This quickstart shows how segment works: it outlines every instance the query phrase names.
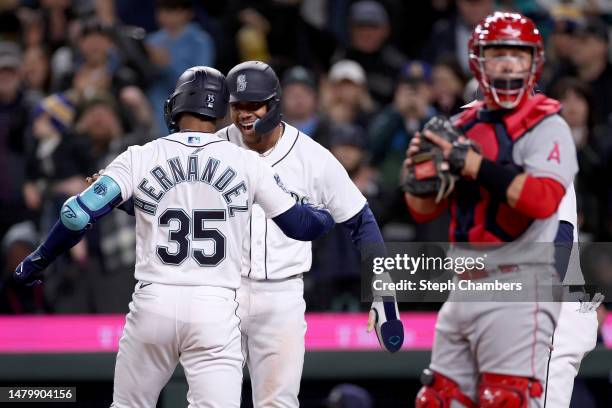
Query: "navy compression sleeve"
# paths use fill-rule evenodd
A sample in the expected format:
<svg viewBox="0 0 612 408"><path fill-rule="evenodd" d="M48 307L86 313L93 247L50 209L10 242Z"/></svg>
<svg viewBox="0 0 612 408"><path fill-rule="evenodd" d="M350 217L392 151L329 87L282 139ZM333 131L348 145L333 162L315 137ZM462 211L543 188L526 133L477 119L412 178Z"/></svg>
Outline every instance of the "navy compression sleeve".
<svg viewBox="0 0 612 408"><path fill-rule="evenodd" d="M574 241L573 234L574 227L570 222L564 221L560 221L555 239L555 267L560 277L561 281L563 281L565 277L569 263Z"/></svg>
<svg viewBox="0 0 612 408"><path fill-rule="evenodd" d="M286 236L293 239L303 241L311 241L327 233L335 224L331 215L328 211L316 208L310 205L306 205L294 204L290 209L272 219L276 223Z"/></svg>

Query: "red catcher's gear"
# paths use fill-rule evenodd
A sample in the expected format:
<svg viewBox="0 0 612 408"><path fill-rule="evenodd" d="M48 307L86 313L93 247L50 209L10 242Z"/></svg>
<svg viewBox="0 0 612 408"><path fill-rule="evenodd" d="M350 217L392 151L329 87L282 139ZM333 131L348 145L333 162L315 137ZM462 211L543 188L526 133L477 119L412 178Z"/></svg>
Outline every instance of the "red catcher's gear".
<svg viewBox="0 0 612 408"><path fill-rule="evenodd" d="M479 402L478 406L482 408L528 408L530 398L538 398L542 395L543 389L541 384L537 379L507 375L484 373L481 377L479 388Z"/></svg>
<svg viewBox="0 0 612 408"><path fill-rule="evenodd" d="M487 100L502 109L511 109L517 106L531 93L541 73L544 62L544 47L542 37L532 20L520 14L514 13L494 12L477 25L468 43L470 69L481 86ZM516 80L506 80L498 81L494 78L489 78L484 69L484 48L492 46L526 47L532 50L532 63L527 78Z"/></svg>
<svg viewBox="0 0 612 408"><path fill-rule="evenodd" d="M467 408L477 408L477 406L469 397L462 393L457 383L449 378L441 374L426 368L421 376L421 381L423 385L417 395L415 405L416 408L450 408L453 400L457 401Z"/></svg>

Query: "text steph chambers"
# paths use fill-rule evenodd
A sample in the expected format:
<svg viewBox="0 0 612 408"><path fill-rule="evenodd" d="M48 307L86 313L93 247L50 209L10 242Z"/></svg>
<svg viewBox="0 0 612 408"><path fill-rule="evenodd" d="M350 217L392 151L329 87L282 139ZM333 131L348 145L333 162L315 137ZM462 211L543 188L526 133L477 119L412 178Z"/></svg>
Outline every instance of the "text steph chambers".
<svg viewBox="0 0 612 408"><path fill-rule="evenodd" d="M380 279L372 281L374 290L379 291L436 291L443 292L459 290L468 291L522 291L522 283L518 282L501 282L497 280L490 282L482 282L467 280L460 280L456 281L450 280L443 282L432 282L424 279L417 281L400 280L399 282L386 282Z"/></svg>

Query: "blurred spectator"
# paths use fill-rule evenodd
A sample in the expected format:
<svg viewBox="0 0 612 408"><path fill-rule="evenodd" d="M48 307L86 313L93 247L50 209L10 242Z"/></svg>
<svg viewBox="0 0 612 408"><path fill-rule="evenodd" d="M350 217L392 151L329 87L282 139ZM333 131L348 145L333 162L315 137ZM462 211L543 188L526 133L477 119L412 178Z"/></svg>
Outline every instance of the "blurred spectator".
<svg viewBox="0 0 612 408"><path fill-rule="evenodd" d="M19 16L23 29L21 40L23 44L26 48L46 46L45 37L45 23L43 19L43 14L40 10L26 9L25 8L20 11Z"/></svg>
<svg viewBox="0 0 612 408"><path fill-rule="evenodd" d="M583 12L591 14L599 14L612 13L612 3L608 0L536 0L536 3L546 10L551 10L562 7L571 7Z"/></svg>
<svg viewBox="0 0 612 408"><path fill-rule="evenodd" d="M214 44L211 37L195 23L190 23L193 17L192 2L188 0L157 0L157 18L161 29L151 34L147 38L150 58L158 69L158 75L149 88L148 95L155 112L155 118L158 122L160 129L165 129L166 125L163 118L163 109L164 103L174 88L177 79L182 72L193 66L214 66L215 58Z"/></svg>
<svg viewBox="0 0 612 408"><path fill-rule="evenodd" d="M432 75L433 105L438 112L443 115L449 117L459 112L461 107L466 103L463 98L463 94L466 84L466 78L456 60L447 58L442 58L433 66Z"/></svg>
<svg viewBox="0 0 612 408"><path fill-rule="evenodd" d="M0 276L0 314L11 314L40 313L48 311L45 305L43 289L43 286L29 287L16 284L12 276L12 274L22 259L31 253L38 246L39 238L33 223L27 221L13 225L8 231L2 240L1 247L2 274Z"/></svg>
<svg viewBox="0 0 612 408"><path fill-rule="evenodd" d="M25 26L24 37L27 47L45 45L52 52L68 43L69 29L71 21L74 17L71 0L39 0L40 11L21 9L21 18Z"/></svg>
<svg viewBox="0 0 612 408"><path fill-rule="evenodd" d="M349 60L341 60L334 64L329 71L328 80L327 84L322 87L322 111L335 123L353 124L359 126L363 129L366 129L372 115L375 111L375 106L368 90L365 71L357 62Z"/></svg>
<svg viewBox="0 0 612 408"><path fill-rule="evenodd" d="M434 63L439 59L443 57L455 58L459 63L463 71L466 75L470 75L468 60L468 41L476 24L486 17L489 14L494 11L495 2L492 0L456 0L457 10L456 14L446 19L438 21L433 27L429 40L423 49L423 58L430 63Z"/></svg>
<svg viewBox="0 0 612 408"><path fill-rule="evenodd" d="M95 168L100 169L105 167L116 157L132 145L141 145L153 139L146 126L137 127L135 132L127 134L122 125L117 103L110 94L100 93L85 101L80 108L78 120L76 124L76 132L83 137L88 139L91 145L92 158L95 163Z"/></svg>
<svg viewBox="0 0 612 408"><path fill-rule="evenodd" d="M22 66L21 67L24 84L27 89L36 93L38 98L41 99L49 93L50 89L50 66L49 57L45 49L40 46L34 46L28 48L25 52Z"/></svg>
<svg viewBox="0 0 612 408"><path fill-rule="evenodd" d="M0 42L0 205L2 209L0 213L0 238L11 225L30 216L23 203L22 189L25 175L24 155L28 144L28 135L30 127L29 115L36 102L36 98L23 88L19 69L23 62L21 51L15 43L7 42Z"/></svg>
<svg viewBox="0 0 612 408"><path fill-rule="evenodd" d="M140 27L123 24L116 16L115 4L115 0L94 0L95 11L97 18L110 34L117 49L121 57L122 64L130 68L136 77L134 82L143 87L149 84L153 78L155 69L149 58L144 42L146 35L145 30Z"/></svg>
<svg viewBox="0 0 612 408"><path fill-rule="evenodd" d="M331 391L327 399L326 404L326 408L371 408L374 406L371 396L367 390L359 386L351 384L341 384L334 387Z"/></svg>
<svg viewBox="0 0 612 408"><path fill-rule="evenodd" d="M612 112L612 67L609 56L609 41L608 26L599 18L591 17L578 24L572 31L570 46L571 67L560 66L549 87L551 90L561 78L568 76L575 76L579 78L589 86L594 99L593 112L594 124L604 124L612 120L610 116Z"/></svg>
<svg viewBox="0 0 612 408"><path fill-rule="evenodd" d="M559 82L553 90L552 96L559 99L563 105L562 115L570 127L576 145L579 167L579 171L575 180L575 186L577 195L578 219L580 229L596 240L609 240L612 232L612 216L610 198L612 194L612 183L608 176L612 168L612 140L609 136L612 132L611 126L595 125L593 115L593 98L588 86L580 80L572 78L565 78Z"/></svg>
<svg viewBox="0 0 612 408"><path fill-rule="evenodd" d="M546 56L546 60L540 82L545 84L551 82L551 77L559 72L567 72L571 65L571 57L573 42L572 36L577 27L578 21L582 16L576 9L572 8L564 9L562 9L551 12L554 26L547 43Z"/></svg>
<svg viewBox="0 0 612 408"><path fill-rule="evenodd" d="M313 74L305 68L300 66L296 66L287 71L284 75L282 81L282 107L284 120L302 132L316 139L314 135L319 123L319 116L317 115L318 101L317 84Z"/></svg>
<svg viewBox="0 0 612 408"><path fill-rule="evenodd" d="M89 157L90 145L84 140L75 136L71 129L74 121L75 111L73 100L67 94L54 94L44 99L36 108L33 115L33 133L35 141L26 161L26 173L27 179L23 191L27 207L33 210L43 210L43 216L41 230L48 230L52 221L57 219L57 215L62 204L69 196L79 193L86 188L84 177L92 172L93 164Z"/></svg>
<svg viewBox="0 0 612 408"><path fill-rule="evenodd" d="M335 38L327 27L327 11L326 0L319 2L285 1L268 0L247 0L241 2L241 6L236 14L240 24L236 36L236 44L238 48L238 56L240 60L262 60L268 62L278 70L283 70L294 65L301 65L320 71L328 68L330 59L336 47Z"/></svg>
<svg viewBox="0 0 612 408"><path fill-rule="evenodd" d="M238 53L238 57L241 61L254 60L258 60L266 62L271 62L271 55L268 42L268 35L271 29L270 23L261 13L251 8L247 8L240 11L238 15L239 20L242 25L236 34L236 44Z"/></svg>
<svg viewBox="0 0 612 408"><path fill-rule="evenodd" d="M136 74L130 69L123 65L121 58L114 44L112 32L97 19L88 19L80 22L76 44L78 48L78 54L71 52L68 48L60 49L53 58L54 78L52 82L52 89L63 91L70 89L76 89L78 98L87 98L98 92L112 92L117 96L123 87L137 82Z"/></svg>
<svg viewBox="0 0 612 408"><path fill-rule="evenodd" d="M406 57L398 50L387 42L391 29L387 12L381 4L375 1L367 0L362 0L352 4L349 10L349 45L347 49L337 51L332 60L337 61L344 59L356 61L367 74L367 85L374 100L381 105L391 102L393 95L394 80L398 71L406 61Z"/></svg>
<svg viewBox="0 0 612 408"><path fill-rule="evenodd" d="M429 65L420 61L412 61L404 66L400 72L393 103L387 106L373 121L369 130L369 137L372 156L372 164L381 171L383 185L389 189L395 189L399 184L399 170L405 157L405 152L409 142L415 132L421 129L425 122L436 113L432 103L431 69Z"/></svg>

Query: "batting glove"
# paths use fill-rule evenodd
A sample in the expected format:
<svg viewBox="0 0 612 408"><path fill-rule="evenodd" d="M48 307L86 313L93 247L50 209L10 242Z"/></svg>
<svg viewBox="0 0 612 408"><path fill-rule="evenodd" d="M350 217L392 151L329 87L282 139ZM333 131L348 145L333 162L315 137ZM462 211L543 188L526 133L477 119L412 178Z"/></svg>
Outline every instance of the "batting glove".
<svg viewBox="0 0 612 408"><path fill-rule="evenodd" d="M13 275L14 279L19 283L28 286L35 286L42 283L43 271L49 264L48 262L37 249L37 250L26 257L17 267Z"/></svg>
<svg viewBox="0 0 612 408"><path fill-rule="evenodd" d="M368 331L370 331L374 328L380 344L382 348L392 353L396 352L401 349L404 339L404 329L400 317L396 301L393 296L384 296L378 300L373 301L370 312L369 326Z"/></svg>

